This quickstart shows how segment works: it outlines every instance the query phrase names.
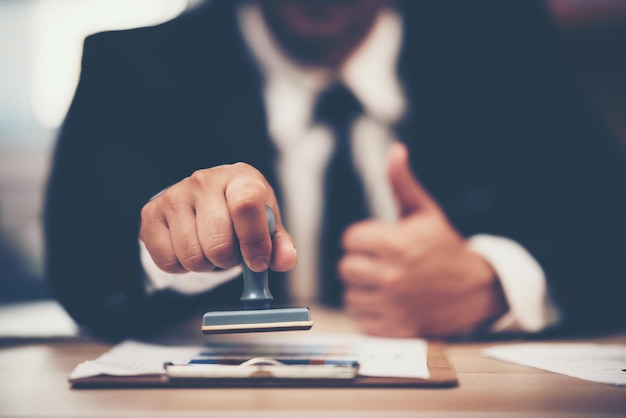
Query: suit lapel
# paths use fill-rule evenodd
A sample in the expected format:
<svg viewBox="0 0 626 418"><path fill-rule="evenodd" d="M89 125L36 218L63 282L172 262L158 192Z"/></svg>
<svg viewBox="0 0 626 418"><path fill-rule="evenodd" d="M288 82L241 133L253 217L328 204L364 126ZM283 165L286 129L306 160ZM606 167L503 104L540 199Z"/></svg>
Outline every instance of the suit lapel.
<svg viewBox="0 0 626 418"><path fill-rule="evenodd" d="M437 19L422 2L405 2L403 15L405 19L404 29L405 33L399 72L408 98L409 106L405 120L399 125L399 136L409 147L412 167L415 174L435 198L444 206L452 198L448 191L456 189L456 171L459 156L457 154L459 137L458 116L458 103L452 100L455 83L451 51L447 48L446 39L441 36L442 30L436 26Z"/></svg>
<svg viewBox="0 0 626 418"><path fill-rule="evenodd" d="M192 44L179 54L179 60L170 64L179 81L170 93L175 103L182 104L171 108L176 112L172 117L182 133L180 139L187 149L184 156L192 167L200 168L241 161L253 165L273 181L272 163L273 153L268 136L258 75L244 48L237 24L235 12L236 2L216 1L198 12L198 18L188 22L190 34L185 41L192 40Z"/></svg>

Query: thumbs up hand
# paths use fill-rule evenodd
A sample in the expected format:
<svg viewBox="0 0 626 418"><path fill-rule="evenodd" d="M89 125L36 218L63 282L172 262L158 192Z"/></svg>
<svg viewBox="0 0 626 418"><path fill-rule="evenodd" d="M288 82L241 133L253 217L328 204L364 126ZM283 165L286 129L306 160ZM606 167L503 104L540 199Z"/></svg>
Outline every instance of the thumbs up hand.
<svg viewBox="0 0 626 418"><path fill-rule="evenodd" d="M451 225L442 210L414 176L409 165L407 148L398 142L390 148L388 165L389 179L401 214L398 222L392 224L374 220L359 222L349 227L343 235L344 256L339 263L339 273L345 284L344 300L348 311L363 332L374 335L393 337L445 337L466 335L475 331L482 325L507 311L507 305L494 271L482 257L468 249L465 241Z"/></svg>

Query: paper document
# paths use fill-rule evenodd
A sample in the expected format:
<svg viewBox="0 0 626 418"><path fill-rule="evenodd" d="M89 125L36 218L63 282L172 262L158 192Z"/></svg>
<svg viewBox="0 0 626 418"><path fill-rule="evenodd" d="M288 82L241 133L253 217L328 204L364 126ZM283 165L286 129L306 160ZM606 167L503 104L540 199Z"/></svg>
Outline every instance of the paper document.
<svg viewBox="0 0 626 418"><path fill-rule="evenodd" d="M493 347L483 350L483 355L501 360L542 369L590 381L621 386L626 386L626 345L608 345L585 343L528 343Z"/></svg>
<svg viewBox="0 0 626 418"><path fill-rule="evenodd" d="M95 360L84 362L78 365L72 373L69 379L78 379L100 375L123 376L131 376L165 374L164 363L170 361L174 362L183 361L199 354L199 347L185 346L179 346L173 347L142 343L128 340L119 344Z"/></svg>
<svg viewBox="0 0 626 418"><path fill-rule="evenodd" d="M350 359L357 360L359 364L358 375L365 376L418 378L427 379L430 375L427 364L427 342L419 339L387 339L348 334L308 334L286 335L280 332L280 336L267 334L261 335L213 336L204 345L190 346L166 346L129 340L122 342L95 360L87 361L78 365L69 378L73 380L100 375L123 376L133 376L166 374L164 364L170 362L179 363L220 353L235 356L282 358L317 358L327 360L341 360Z"/></svg>
<svg viewBox="0 0 626 418"><path fill-rule="evenodd" d="M73 338L78 336L79 332L77 326L61 306L56 301L38 301L36 302L15 303L6 305L0 305L0 339L30 339L63 338Z"/></svg>

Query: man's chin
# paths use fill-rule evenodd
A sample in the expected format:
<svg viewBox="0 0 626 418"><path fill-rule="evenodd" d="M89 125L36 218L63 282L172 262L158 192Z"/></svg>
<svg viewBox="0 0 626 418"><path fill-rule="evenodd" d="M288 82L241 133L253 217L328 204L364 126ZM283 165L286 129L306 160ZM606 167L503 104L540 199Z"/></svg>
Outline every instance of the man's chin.
<svg viewBox="0 0 626 418"><path fill-rule="evenodd" d="M335 38L341 38L352 25L356 10L359 6L355 0L344 0L340 1L322 0L309 1L305 0L294 0L290 1L280 0L275 2L275 12L282 22L283 26L294 36L305 40L316 41L331 40Z"/></svg>

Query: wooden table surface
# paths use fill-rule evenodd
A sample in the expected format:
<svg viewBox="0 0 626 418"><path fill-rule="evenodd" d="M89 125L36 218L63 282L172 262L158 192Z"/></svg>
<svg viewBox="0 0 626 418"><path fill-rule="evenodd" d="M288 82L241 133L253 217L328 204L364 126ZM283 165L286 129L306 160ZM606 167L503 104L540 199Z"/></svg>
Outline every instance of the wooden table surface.
<svg viewBox="0 0 626 418"><path fill-rule="evenodd" d="M460 385L456 388L432 389L269 388L227 389L102 389L72 390L67 380L70 373L78 363L98 357L110 348L109 344L85 339L65 341L3 344L0 348L0 417L227 417L357 417L526 417L530 416L553 417L626 417L626 389L587 381L482 357L480 350L495 343L456 343L447 345L447 353L458 375ZM354 327L344 316L334 312L314 309L315 326L313 332L335 332L354 331ZM593 340L601 342L626 343L626 334Z"/></svg>

